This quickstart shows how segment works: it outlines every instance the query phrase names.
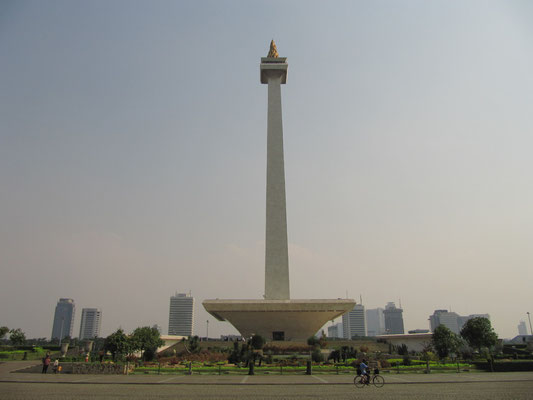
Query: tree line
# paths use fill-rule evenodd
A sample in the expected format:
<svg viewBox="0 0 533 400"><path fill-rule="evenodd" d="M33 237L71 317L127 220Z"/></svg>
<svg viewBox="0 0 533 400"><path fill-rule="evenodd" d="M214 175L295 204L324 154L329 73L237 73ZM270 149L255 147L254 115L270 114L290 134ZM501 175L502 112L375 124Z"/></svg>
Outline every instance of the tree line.
<svg viewBox="0 0 533 400"><path fill-rule="evenodd" d="M164 342L160 337L159 331L154 327L145 326L136 328L129 336L120 328L116 331L108 336L104 339L103 348L105 352L111 353L114 360L130 357L133 357L135 353L140 352L141 356L144 360L150 360L154 358L156 353L157 348L163 346ZM12 345L17 346L23 346L27 341L25 334L21 329L10 329L4 325L0 329L0 341L9 333L9 339ZM65 341L75 342L75 344L79 344L77 339L71 339L69 338ZM100 337L94 339L102 340Z"/></svg>
<svg viewBox="0 0 533 400"><path fill-rule="evenodd" d="M135 353L140 352L142 359L147 361L152 360L155 356L157 348L163 346L164 342L160 337L159 331L154 327L145 326L137 328L133 331L131 335L128 335L120 328L116 331L105 338L104 345L104 350L111 353L114 361L124 358L133 358Z"/></svg>
<svg viewBox="0 0 533 400"><path fill-rule="evenodd" d="M18 346L24 345L26 341L26 337L24 332L19 328L10 330L7 326L3 326L1 327L0 328L0 339L3 339L9 332L9 339L13 345Z"/></svg>
<svg viewBox="0 0 533 400"><path fill-rule="evenodd" d="M472 348L477 349L480 354L483 348L487 348L489 351L497 344L498 338L491 325L490 320L483 317L476 317L467 321L461 330L459 336L444 325L439 325L433 332L431 344L440 359L444 359L450 355L459 353L461 349L467 344Z"/></svg>

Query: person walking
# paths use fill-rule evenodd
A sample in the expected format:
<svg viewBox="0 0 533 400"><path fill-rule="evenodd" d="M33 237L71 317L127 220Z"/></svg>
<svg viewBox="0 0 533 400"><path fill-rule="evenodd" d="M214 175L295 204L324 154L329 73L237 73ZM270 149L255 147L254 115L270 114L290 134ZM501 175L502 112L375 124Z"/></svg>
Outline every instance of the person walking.
<svg viewBox="0 0 533 400"><path fill-rule="evenodd" d="M47 354L43 359L43 364L42 373L45 374L47 373L47 370L51 362L50 356L47 352Z"/></svg>

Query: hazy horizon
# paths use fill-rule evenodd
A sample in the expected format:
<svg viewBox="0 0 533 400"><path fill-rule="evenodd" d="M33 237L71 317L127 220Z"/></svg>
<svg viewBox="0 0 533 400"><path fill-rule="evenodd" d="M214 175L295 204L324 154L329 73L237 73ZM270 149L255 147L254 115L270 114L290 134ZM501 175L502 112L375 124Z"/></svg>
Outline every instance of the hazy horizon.
<svg viewBox="0 0 533 400"><path fill-rule="evenodd" d="M532 310L533 212L533 119L533 3L526 1L337 1L333 2L231 1L5 1L0 4L0 51L3 69L0 78L0 267L0 325L23 329L29 337L50 337L55 307L59 298L74 298L77 310L73 335L78 336L82 307L102 308L102 336L122 327L128 332L139 326L159 324L167 334L169 298L177 292L191 292L195 299L195 335L204 336L208 319L210 337L237 333L228 323L219 322L205 312L200 302L210 298L262 298L264 287L264 257L267 87L259 83L259 61L267 54L271 38L289 64L287 83L282 88L291 298L361 298L367 308L384 307L387 302L403 303L405 330L430 328L428 319L435 309L448 309L463 315L488 313L499 337L517 336L517 324Z"/></svg>

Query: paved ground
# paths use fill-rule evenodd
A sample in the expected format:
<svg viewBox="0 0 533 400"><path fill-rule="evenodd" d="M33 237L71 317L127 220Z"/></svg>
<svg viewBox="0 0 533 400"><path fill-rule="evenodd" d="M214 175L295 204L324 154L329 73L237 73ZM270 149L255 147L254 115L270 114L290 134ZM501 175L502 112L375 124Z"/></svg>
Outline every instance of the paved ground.
<svg viewBox="0 0 533 400"><path fill-rule="evenodd" d="M0 363L0 399L112 399L116 398L171 399L364 399L429 399L433 400L446 399L533 399L533 372L515 373L473 373L420 375L416 374L384 375L387 384L383 388L367 387L360 389L355 388L352 382L353 377L346 375L227 376L207 375L180 376L164 375L135 375L131 376L113 375L52 375L13 373L9 372L32 364L27 362Z"/></svg>

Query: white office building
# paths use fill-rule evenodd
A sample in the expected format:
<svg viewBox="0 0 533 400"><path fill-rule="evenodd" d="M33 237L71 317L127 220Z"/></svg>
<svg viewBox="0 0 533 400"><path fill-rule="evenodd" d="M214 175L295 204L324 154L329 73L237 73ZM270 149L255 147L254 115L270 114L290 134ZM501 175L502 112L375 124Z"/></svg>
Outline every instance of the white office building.
<svg viewBox="0 0 533 400"><path fill-rule="evenodd" d="M170 298L169 324L168 333L170 335L189 336L193 336L194 310L194 299L190 294L180 293L176 293L176 295L171 297Z"/></svg>
<svg viewBox="0 0 533 400"><path fill-rule="evenodd" d="M365 307L360 304L356 304L354 308L350 311L342 316L343 333L343 337L347 339L351 339L355 336L367 336L366 322Z"/></svg>
<svg viewBox="0 0 533 400"><path fill-rule="evenodd" d="M79 339L81 340L88 339L93 339L100 336L102 313L100 309L94 308L83 308L82 311Z"/></svg>

